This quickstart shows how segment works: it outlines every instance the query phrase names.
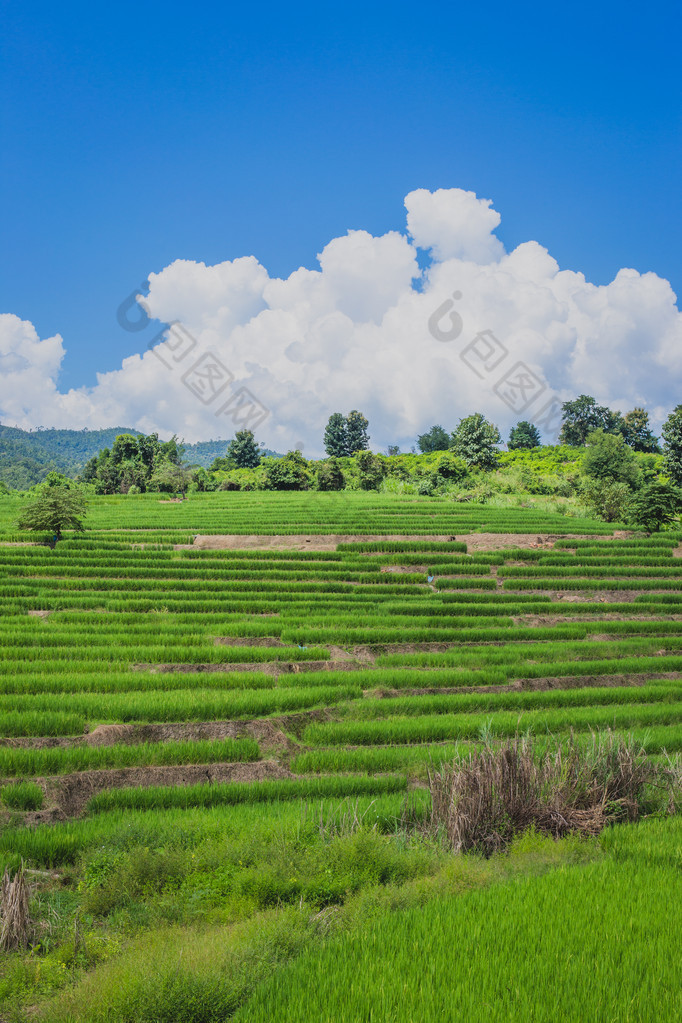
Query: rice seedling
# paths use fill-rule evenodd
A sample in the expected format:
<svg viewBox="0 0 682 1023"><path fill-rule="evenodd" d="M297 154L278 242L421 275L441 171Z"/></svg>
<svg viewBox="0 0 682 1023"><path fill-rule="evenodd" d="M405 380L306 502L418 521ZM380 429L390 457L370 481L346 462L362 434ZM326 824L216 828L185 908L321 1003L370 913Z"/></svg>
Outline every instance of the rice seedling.
<svg viewBox="0 0 682 1023"><path fill-rule="evenodd" d="M390 777L372 778L371 777L320 777L289 781L282 780L248 783L206 784L177 787L156 787L107 790L96 795L88 802L88 810L94 814L122 808L136 809L230 805L245 802L268 802L291 799L313 799L323 797L343 797L351 795L382 794L405 790L406 780L400 777Z"/></svg>

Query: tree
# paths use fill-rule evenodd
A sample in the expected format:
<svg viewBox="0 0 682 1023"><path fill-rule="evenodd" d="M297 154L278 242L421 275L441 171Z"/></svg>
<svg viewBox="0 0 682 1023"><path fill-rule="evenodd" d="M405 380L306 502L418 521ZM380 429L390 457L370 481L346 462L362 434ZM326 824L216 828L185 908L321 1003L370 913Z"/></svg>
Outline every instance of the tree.
<svg viewBox="0 0 682 1023"><path fill-rule="evenodd" d="M112 446L111 457L113 463L117 465L122 462L133 460L139 457L139 450L137 437L131 434L121 434L116 437Z"/></svg>
<svg viewBox="0 0 682 1023"><path fill-rule="evenodd" d="M450 437L441 425L434 425L430 430L423 434L418 436L417 442L420 452L424 453L428 453L436 451L447 451L450 445Z"/></svg>
<svg viewBox="0 0 682 1023"><path fill-rule="evenodd" d="M573 446L584 446L590 433L597 429L601 429L607 432L614 432L621 417L605 406L598 406L594 398L583 394L573 401L562 403L563 423L559 439L561 443Z"/></svg>
<svg viewBox="0 0 682 1023"><path fill-rule="evenodd" d="M632 497L632 489L625 483L606 478L589 478L582 489L581 495L586 504L593 514L607 522L622 521L627 517Z"/></svg>
<svg viewBox="0 0 682 1023"><path fill-rule="evenodd" d="M352 410L346 418L346 433L347 449L346 453L349 455L368 449L369 445L368 426L368 420L358 410Z"/></svg>
<svg viewBox="0 0 682 1023"><path fill-rule="evenodd" d="M682 485L682 405L677 405L667 418L663 426L662 431L664 442L664 461L665 471L675 485Z"/></svg>
<svg viewBox="0 0 682 1023"><path fill-rule="evenodd" d="M25 506L17 523L19 529L35 531L51 531L57 540L61 540L63 530L70 529L81 532L84 530L82 519L86 513L86 503L82 491L73 485L49 484L40 487L33 499Z"/></svg>
<svg viewBox="0 0 682 1023"><path fill-rule="evenodd" d="M331 415L326 426L324 436L324 446L327 454L336 457L350 456L357 451L367 449L369 445L368 426L368 420L358 410L353 410L345 417L338 412Z"/></svg>
<svg viewBox="0 0 682 1023"><path fill-rule="evenodd" d="M658 439L653 433L650 428L648 412L641 407L637 407L624 416L620 425L620 431L628 445L635 451L647 453L659 454L661 450Z"/></svg>
<svg viewBox="0 0 682 1023"><path fill-rule="evenodd" d="M400 455L400 450L399 445L387 445L387 455L390 457L394 457Z"/></svg>
<svg viewBox="0 0 682 1023"><path fill-rule="evenodd" d="M159 458L161 445L157 433L146 436L141 434L137 439L137 445L141 461L148 473L151 474L154 464Z"/></svg>
<svg viewBox="0 0 682 1023"><path fill-rule="evenodd" d="M183 445L178 443L177 436L175 434L170 440L159 444L159 458L179 466L182 462L183 455L185 450Z"/></svg>
<svg viewBox="0 0 682 1023"><path fill-rule="evenodd" d="M261 458L261 452L259 447L254 438L253 432L249 430L242 430L236 432L235 438L229 443L227 450L227 457L233 460L235 464L238 468L255 468L260 464Z"/></svg>
<svg viewBox="0 0 682 1023"><path fill-rule="evenodd" d="M345 477L337 458L331 455L327 460L320 462L317 467L317 488L321 491L338 491L343 489L345 485Z"/></svg>
<svg viewBox="0 0 682 1023"><path fill-rule="evenodd" d="M325 429L323 442L326 453L331 456L338 457L344 457L347 453L348 440L347 437L347 422L345 417L340 413L336 412L331 415Z"/></svg>
<svg viewBox="0 0 682 1023"><path fill-rule="evenodd" d="M668 483L659 481L652 481L644 485L635 496L630 505L630 521L634 524L642 527L650 532L657 531L664 525L671 523L680 513L682 509L682 491Z"/></svg>
<svg viewBox="0 0 682 1023"><path fill-rule="evenodd" d="M289 452L281 458L272 460L265 473L265 482L268 489L296 491L305 490L309 488L310 479L308 469L308 463L299 451L295 450Z"/></svg>
<svg viewBox="0 0 682 1023"><path fill-rule="evenodd" d="M354 457L359 473L359 480L360 488L364 490L374 490L378 489L385 475L385 465L382 458L368 450L360 450L355 453Z"/></svg>
<svg viewBox="0 0 682 1023"><path fill-rule="evenodd" d="M155 469L148 483L148 490L156 492L174 494L179 493L184 496L192 480L192 471L186 467L167 461L161 461Z"/></svg>
<svg viewBox="0 0 682 1023"><path fill-rule="evenodd" d="M490 471L497 467L497 452L494 447L501 442L501 436L498 428L487 420L480 412L462 419L452 434L450 447L468 466Z"/></svg>
<svg viewBox="0 0 682 1023"><path fill-rule="evenodd" d="M537 427L533 424L527 421L520 421L511 430L508 445L509 450L531 449L540 446L540 433Z"/></svg>
<svg viewBox="0 0 682 1023"><path fill-rule="evenodd" d="M636 487L639 480L639 471L636 457L632 449L628 447L622 435L618 434L609 434L600 429L592 432L589 437L586 451L581 461L581 471L584 476L593 479L624 483L632 488Z"/></svg>

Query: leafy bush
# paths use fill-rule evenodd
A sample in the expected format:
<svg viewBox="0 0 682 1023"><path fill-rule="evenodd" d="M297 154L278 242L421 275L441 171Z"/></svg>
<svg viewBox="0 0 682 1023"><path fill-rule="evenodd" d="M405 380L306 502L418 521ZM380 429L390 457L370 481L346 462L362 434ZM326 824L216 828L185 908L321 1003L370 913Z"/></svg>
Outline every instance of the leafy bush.
<svg viewBox="0 0 682 1023"><path fill-rule="evenodd" d="M626 519L630 505L632 494L631 488L625 482L617 482L607 479L587 479L582 488L582 496L587 506L593 513L607 522L622 521Z"/></svg>
<svg viewBox="0 0 682 1023"><path fill-rule="evenodd" d="M498 466L496 446L501 442L501 436L498 428L487 420L481 413L476 413L461 420L452 435L451 449L464 460L466 464L489 472Z"/></svg>
<svg viewBox="0 0 682 1023"><path fill-rule="evenodd" d="M368 450L363 450L355 452L354 459L357 466L359 478L359 485L362 490L378 490L386 472L384 461L382 457L374 454Z"/></svg>
<svg viewBox="0 0 682 1023"><path fill-rule="evenodd" d="M297 449L289 452L280 459L269 459L265 472L265 484L268 489L276 490L295 491L308 490L310 483L309 463Z"/></svg>
<svg viewBox="0 0 682 1023"><path fill-rule="evenodd" d="M601 430L596 430L589 435L587 449L581 463L581 468L584 475L591 479L623 483L633 488L637 483L639 474L636 456L621 435L608 434Z"/></svg>
<svg viewBox="0 0 682 1023"><path fill-rule="evenodd" d="M630 505L629 516L631 522L644 528L649 531L659 531L661 526L670 524L680 513L682 509L682 492L677 488L667 483L654 481L647 484L636 494Z"/></svg>
<svg viewBox="0 0 682 1023"><path fill-rule="evenodd" d="M346 481L338 457L332 456L327 459L319 463L317 467L317 489L321 491L338 491L343 489Z"/></svg>

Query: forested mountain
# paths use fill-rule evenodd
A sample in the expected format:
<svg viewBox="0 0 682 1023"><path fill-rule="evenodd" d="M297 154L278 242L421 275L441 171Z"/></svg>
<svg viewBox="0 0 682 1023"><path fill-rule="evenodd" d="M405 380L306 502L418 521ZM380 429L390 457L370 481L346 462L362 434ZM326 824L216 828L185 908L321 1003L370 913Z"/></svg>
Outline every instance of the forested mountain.
<svg viewBox="0 0 682 1023"><path fill-rule="evenodd" d="M12 427L0 425L0 481L15 489L24 489L40 481L51 471L58 471L70 476L76 476L81 472L88 460L105 448L111 448L116 437L121 434L139 435L139 431L126 427L117 427L99 430L42 429L27 431ZM225 456L228 440L210 440L190 445L184 445L183 461L208 468L215 458ZM263 454L275 454L266 449Z"/></svg>

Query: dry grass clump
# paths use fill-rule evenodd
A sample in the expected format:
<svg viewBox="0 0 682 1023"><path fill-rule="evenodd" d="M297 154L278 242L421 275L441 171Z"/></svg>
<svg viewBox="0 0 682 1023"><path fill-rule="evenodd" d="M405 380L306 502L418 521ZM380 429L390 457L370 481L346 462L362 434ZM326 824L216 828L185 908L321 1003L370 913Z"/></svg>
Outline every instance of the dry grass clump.
<svg viewBox="0 0 682 1023"><path fill-rule="evenodd" d="M630 741L608 734L593 738L591 745L580 744L574 740L538 751L532 738L518 738L461 756L453 762L429 773L429 784L432 800L431 827L446 834L448 842L455 851L478 851L488 856L506 846L514 836L532 827L558 838L572 831L595 836L608 822L636 820L642 811L646 788L660 781L663 774L646 758L645 751Z"/></svg>
<svg viewBox="0 0 682 1023"><path fill-rule="evenodd" d="M31 937L32 927L29 910L29 887L25 877L23 863L12 880L8 868L6 868L0 886L0 948L6 951L26 948Z"/></svg>

